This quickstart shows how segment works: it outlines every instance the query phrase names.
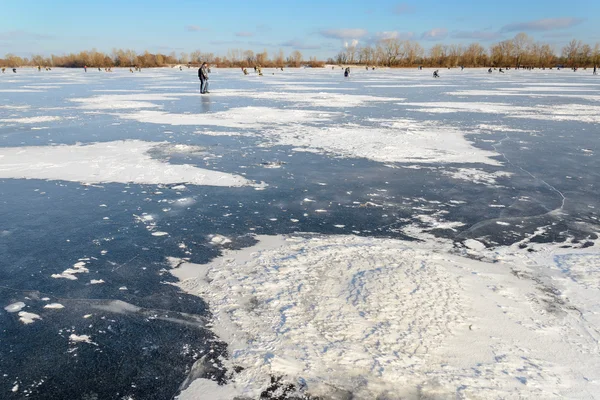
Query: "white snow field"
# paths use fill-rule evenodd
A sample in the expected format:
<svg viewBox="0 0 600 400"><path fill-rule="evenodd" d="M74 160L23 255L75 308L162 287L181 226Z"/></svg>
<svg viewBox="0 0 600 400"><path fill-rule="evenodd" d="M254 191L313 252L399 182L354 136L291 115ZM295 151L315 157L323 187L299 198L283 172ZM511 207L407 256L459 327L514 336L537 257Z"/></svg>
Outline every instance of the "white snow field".
<svg viewBox="0 0 600 400"><path fill-rule="evenodd" d="M380 165L383 175L427 173L446 184L435 199L426 198L418 182L394 202L365 184L373 201L356 202L357 209L396 207L406 214L386 214L392 221L374 238L365 230L341 231L356 221L339 219L329 224L341 232L337 236L314 222L310 231L276 231L255 237L256 245L235 247L237 234L247 237L257 227L221 223L237 231L200 232L178 246L183 252L162 254L181 290L207 301L212 317L211 329L228 347L228 357L219 360L227 369L227 384L200 378L183 387L178 399L258 399L274 378L281 378L280 395L289 383L300 393L325 399L600 399L600 226L595 165L600 137L600 81L584 71L509 71L505 74L487 74L486 69L441 70L441 79L432 79L430 70L353 69L349 79L343 79L341 68L265 70L265 76L243 76L238 69L212 71L209 95L199 96L196 70L150 69L134 74L116 68L114 73L55 69L39 83L30 69L0 80L0 139L0 180L34 179L56 181L157 185L156 194L166 184L181 197L164 201L160 227L141 205L134 215L156 241L171 241L179 232L169 206L190 210L210 196L187 193L192 185L231 187L231 197L252 186L282 209L277 197L280 181L295 179L283 162L264 162L260 170L276 182L256 182L250 169L269 154L346 161L355 177L362 177L361 165ZM295 203L314 203L314 209L304 214L305 219L325 216L342 203L334 185L322 183L320 194L300 192ZM90 283L94 288L110 290L111 278L91 279L89 265L81 261L50 276L55 284ZM469 204L451 197L466 185L477 194L498 193L498 197L471 213L490 213L468 224ZM12 299L2 307L27 328L43 326L50 318L21 310L30 304ZM564 237L574 225L590 233L586 239L538 243L545 232L564 223ZM490 245L489 236L528 230L537 218L547 218L525 238L508 245ZM535 204L538 196L553 199L536 214L514 215L515 204ZM192 262L197 248L205 246L220 255L204 265ZM98 335L70 334L69 343L97 347ZM522 197L509 191L526 182L533 188L530 196ZM567 137L578 145L561 154L561 141ZM45 306L55 314L66 314L59 302ZM60 92L62 97L46 104L39 99ZM587 193L579 198L573 187L576 180ZM237 147L216 155L223 143ZM535 144L552 143L543 155ZM211 161L229 156L235 159L230 164ZM436 229L456 233L454 238L435 233ZM240 198L239 207L259 214ZM326 180L318 169L310 178ZM460 219L447 210L461 208ZM278 218L266 216L275 228ZM467 236L481 228L482 236ZM289 221L303 223L297 214ZM308 171L317 163L302 165Z"/></svg>
<svg viewBox="0 0 600 400"><path fill-rule="evenodd" d="M540 255L522 255L514 247L485 252L475 240L470 245L474 250L453 251L452 243L433 239L420 243L346 236L314 236L260 237L258 246L238 251L230 251L208 265L197 265L171 260L178 267L171 272L181 279L180 287L207 300L214 314L214 331L229 344L231 357L225 365L244 367L225 387L214 386L211 398L229 398L233 394L256 399L269 383L268 376L284 376L297 385L305 385L311 394L326 398L391 399L418 398L513 399L592 398L600 391L598 347L600 318L597 285L598 253L582 251L564 256L564 251L552 246L540 246ZM565 267L594 272L594 288L579 284L557 272ZM524 278L536 274L545 269L553 284L564 288L566 296L554 296L543 283ZM201 380L183 392L179 399L194 399L207 389ZM466 258L469 253L483 257L482 262Z"/></svg>

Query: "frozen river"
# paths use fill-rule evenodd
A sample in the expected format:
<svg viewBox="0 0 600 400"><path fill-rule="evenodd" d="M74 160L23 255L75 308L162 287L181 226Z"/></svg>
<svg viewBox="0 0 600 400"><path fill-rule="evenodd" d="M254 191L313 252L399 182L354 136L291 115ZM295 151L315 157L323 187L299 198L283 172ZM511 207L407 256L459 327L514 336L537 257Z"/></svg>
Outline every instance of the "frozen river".
<svg viewBox="0 0 600 400"><path fill-rule="evenodd" d="M600 391L600 260L597 241L600 228L600 80L588 71L531 71L441 70L438 80L427 70L354 69L348 79L337 69L264 69L264 76L242 74L239 69L212 69L208 95L200 96L196 69L150 69L140 72L55 69L51 71L24 69L0 75L0 398L71 399L217 399L298 398L303 395L325 399L476 398L494 399L597 398Z"/></svg>

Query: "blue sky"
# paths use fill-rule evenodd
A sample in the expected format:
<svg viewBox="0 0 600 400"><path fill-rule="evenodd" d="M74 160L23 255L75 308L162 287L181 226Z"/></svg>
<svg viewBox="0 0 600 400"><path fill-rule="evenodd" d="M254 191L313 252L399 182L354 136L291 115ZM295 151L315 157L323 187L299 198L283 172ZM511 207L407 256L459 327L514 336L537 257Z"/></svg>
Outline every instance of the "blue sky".
<svg viewBox="0 0 600 400"><path fill-rule="evenodd" d="M215 0L211 1L171 0L118 1L112 0L6 0L0 6L0 55L11 53L21 55L77 52L94 48L107 52L114 48L180 53L197 50L225 55L228 49L247 49L274 52L281 49L287 54L298 49L306 56L333 57L346 42L372 43L381 38L391 37L408 38L419 41L426 49L437 43L469 43L476 41L486 45L512 37L522 31L541 41L554 45L557 51L574 37L592 45L600 41L600 1L584 0L513 0L445 1L421 0L417 2L379 1L306 0L298 1L278 0Z"/></svg>

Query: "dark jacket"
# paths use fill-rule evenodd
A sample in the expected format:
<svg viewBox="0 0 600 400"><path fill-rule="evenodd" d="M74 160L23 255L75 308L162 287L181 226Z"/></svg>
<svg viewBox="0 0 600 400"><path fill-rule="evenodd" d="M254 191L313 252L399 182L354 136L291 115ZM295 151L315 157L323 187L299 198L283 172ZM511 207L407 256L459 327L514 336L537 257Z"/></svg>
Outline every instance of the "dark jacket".
<svg viewBox="0 0 600 400"><path fill-rule="evenodd" d="M208 80L208 75L207 68L204 66L202 66L198 71L198 73L200 80Z"/></svg>

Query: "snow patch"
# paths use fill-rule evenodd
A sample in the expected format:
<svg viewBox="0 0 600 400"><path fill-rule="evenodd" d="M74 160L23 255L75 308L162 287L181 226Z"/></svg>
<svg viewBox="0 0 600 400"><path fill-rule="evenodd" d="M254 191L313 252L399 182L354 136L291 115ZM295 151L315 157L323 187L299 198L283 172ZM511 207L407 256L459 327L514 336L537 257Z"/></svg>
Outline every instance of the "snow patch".
<svg viewBox="0 0 600 400"><path fill-rule="evenodd" d="M244 186L259 186L240 176L196 167L188 164L181 165L171 164L152 158L148 152L165 144L163 142L147 142L135 140L129 140L83 145L39 146L0 148L0 178L63 180L75 181L89 184L107 182L147 184L172 184L185 182L194 185L221 186L237 187Z"/></svg>
<svg viewBox="0 0 600 400"><path fill-rule="evenodd" d="M14 313L22 310L26 305L24 302L16 302L4 307L5 311L6 311L10 313Z"/></svg>

